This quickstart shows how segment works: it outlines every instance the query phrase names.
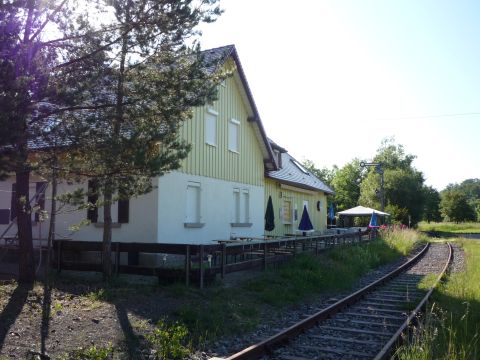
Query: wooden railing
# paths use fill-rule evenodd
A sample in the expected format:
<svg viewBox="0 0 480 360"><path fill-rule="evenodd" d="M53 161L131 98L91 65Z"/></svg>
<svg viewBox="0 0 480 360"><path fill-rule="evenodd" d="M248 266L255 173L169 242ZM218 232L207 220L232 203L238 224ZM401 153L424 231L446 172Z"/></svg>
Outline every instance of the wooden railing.
<svg viewBox="0 0 480 360"><path fill-rule="evenodd" d="M235 241L228 240L213 244L195 245L189 244L147 243L136 243L112 242L113 264L115 274L122 273L157 276L161 279L168 276L182 276L188 287L192 281L197 281L202 289L206 281L207 281L218 272L223 279L227 273L248 269L259 268L267 269L268 264L284 261L298 253L308 251L317 254L324 250L335 246L347 244L354 244L371 239L372 233L359 231L332 235L290 237L260 240L259 239ZM57 271L65 270L88 271L102 271L101 262L89 262L65 259L65 254L78 254L86 252L102 253L102 243L89 241L55 240L53 244L54 254L52 266L56 267ZM121 253L178 255L177 265L181 265L181 256L183 256L183 266L177 267L152 267L121 264Z"/></svg>

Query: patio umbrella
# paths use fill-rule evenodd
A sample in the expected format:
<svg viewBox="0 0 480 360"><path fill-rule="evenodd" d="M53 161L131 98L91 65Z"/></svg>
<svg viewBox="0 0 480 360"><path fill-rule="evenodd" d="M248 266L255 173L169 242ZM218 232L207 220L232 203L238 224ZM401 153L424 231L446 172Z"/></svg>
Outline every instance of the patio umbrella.
<svg viewBox="0 0 480 360"><path fill-rule="evenodd" d="M275 226L274 217L274 212L271 195L270 197L269 195L265 216L265 229L266 231L270 231L274 230Z"/></svg>
<svg viewBox="0 0 480 360"><path fill-rule="evenodd" d="M372 213L369 225L367 226L370 228L375 228L379 227L378 223L378 219L376 214L377 213L373 212Z"/></svg>
<svg viewBox="0 0 480 360"><path fill-rule="evenodd" d="M334 211L333 204L334 203L330 204L329 213L328 217L333 220L334 216L335 218L334 214Z"/></svg>
<svg viewBox="0 0 480 360"><path fill-rule="evenodd" d="M304 205L304 207L302 215L298 229L302 231L306 231L313 230L313 226L309 217L308 211L306 207L306 205Z"/></svg>

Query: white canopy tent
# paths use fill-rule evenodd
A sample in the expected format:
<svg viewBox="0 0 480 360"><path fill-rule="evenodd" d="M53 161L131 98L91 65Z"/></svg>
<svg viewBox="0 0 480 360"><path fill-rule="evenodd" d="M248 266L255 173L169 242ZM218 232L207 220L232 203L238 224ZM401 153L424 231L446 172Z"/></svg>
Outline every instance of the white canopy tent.
<svg viewBox="0 0 480 360"><path fill-rule="evenodd" d="M339 212L338 213L339 216L347 216L351 217L362 216L371 216L374 211L376 215L383 216L390 216L390 214L388 213L377 210L371 208L360 206L359 206Z"/></svg>

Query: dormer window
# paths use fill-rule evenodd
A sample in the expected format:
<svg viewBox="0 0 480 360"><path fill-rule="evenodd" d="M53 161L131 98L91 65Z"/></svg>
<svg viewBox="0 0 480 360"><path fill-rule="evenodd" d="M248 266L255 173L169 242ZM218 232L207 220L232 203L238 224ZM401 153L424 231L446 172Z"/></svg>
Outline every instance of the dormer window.
<svg viewBox="0 0 480 360"><path fill-rule="evenodd" d="M275 149L274 152L275 157L277 161L279 168L282 168L282 155L280 151Z"/></svg>

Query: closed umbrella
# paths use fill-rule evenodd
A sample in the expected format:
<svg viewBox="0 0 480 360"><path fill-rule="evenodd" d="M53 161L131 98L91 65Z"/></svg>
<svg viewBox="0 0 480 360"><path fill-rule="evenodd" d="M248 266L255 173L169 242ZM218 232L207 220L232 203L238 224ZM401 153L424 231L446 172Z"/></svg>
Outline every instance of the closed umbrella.
<svg viewBox="0 0 480 360"><path fill-rule="evenodd" d="M274 230L275 226L274 217L274 212L272 200L271 196L269 196L266 209L265 218L265 229L266 231L270 231Z"/></svg>
<svg viewBox="0 0 480 360"><path fill-rule="evenodd" d="M313 226L310 219L306 205L304 205L304 207L302 215L298 229L302 231L308 231L313 230Z"/></svg>
<svg viewBox="0 0 480 360"><path fill-rule="evenodd" d="M369 225L367 226L370 228L377 228L379 227L378 222L378 218L375 212L372 212L372 213Z"/></svg>

